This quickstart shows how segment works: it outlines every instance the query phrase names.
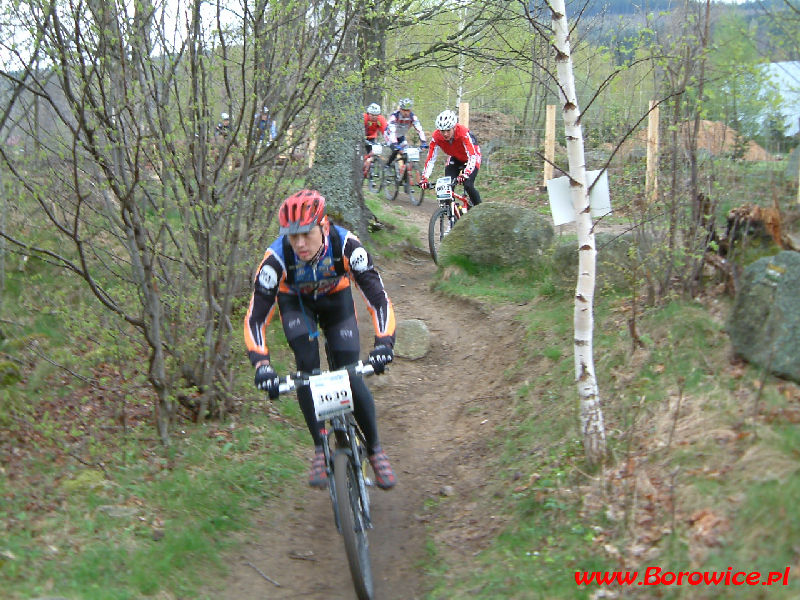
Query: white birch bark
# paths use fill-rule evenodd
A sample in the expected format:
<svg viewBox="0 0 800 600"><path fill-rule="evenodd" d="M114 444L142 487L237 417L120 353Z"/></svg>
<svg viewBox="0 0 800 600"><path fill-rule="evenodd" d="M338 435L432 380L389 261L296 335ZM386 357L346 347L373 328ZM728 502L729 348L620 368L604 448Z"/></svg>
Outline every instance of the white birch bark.
<svg viewBox="0 0 800 600"><path fill-rule="evenodd" d="M592 464L602 463L605 453L605 432L599 392L595 374L593 359L593 298L595 286L596 251L586 178L581 116L576 95L569 39L569 32L564 0L550 0L549 4L551 11L560 99L562 106L568 157L571 199L576 215L576 224L579 248L579 268L575 300L574 319L574 356L575 374L580 403L580 421L586 458Z"/></svg>

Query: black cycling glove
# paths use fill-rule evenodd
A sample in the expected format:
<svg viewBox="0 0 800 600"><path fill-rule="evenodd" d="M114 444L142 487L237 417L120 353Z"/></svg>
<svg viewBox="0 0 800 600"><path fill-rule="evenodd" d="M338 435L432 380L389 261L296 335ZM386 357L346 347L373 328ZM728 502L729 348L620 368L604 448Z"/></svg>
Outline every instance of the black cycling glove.
<svg viewBox="0 0 800 600"><path fill-rule="evenodd" d="M257 388L268 392L270 399L276 399L279 395L279 387L280 383L278 375L271 365L265 365L257 368L256 370L254 383Z"/></svg>
<svg viewBox="0 0 800 600"><path fill-rule="evenodd" d="M374 370L375 374L381 374L385 371L385 366L393 361L393 350L391 347L384 345L377 345L370 353L368 359Z"/></svg>

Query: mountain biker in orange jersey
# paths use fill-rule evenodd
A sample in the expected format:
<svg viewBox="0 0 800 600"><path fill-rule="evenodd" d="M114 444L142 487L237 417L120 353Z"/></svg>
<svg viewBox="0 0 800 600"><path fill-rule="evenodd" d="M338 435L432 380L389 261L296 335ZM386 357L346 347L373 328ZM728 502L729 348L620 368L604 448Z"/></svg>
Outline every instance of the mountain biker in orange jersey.
<svg viewBox="0 0 800 600"><path fill-rule="evenodd" d="M377 144L383 140L387 140L386 136L387 122L381 113L381 107L377 103L373 103L368 106L364 115L365 137L367 141L365 146L368 155L372 150L370 142Z"/></svg>
<svg viewBox="0 0 800 600"><path fill-rule="evenodd" d="M432 135L428 153L419 186L426 190L430 185L428 180L434 167L439 148L449 156L445 166L445 176L451 176L455 182L464 183L464 188L473 205L478 205L481 201L480 195L474 184L481 162L481 155L480 148L475 137L467 127L457 123L457 115L451 110L445 110L438 115L435 122L436 130Z"/></svg>
<svg viewBox="0 0 800 600"><path fill-rule="evenodd" d="M244 323L244 335L250 361L256 369L255 385L274 399L279 395L279 378L270 363L270 354L265 340L267 326L277 303L284 332L295 357L297 369L308 374L320 368L319 325L325 336L330 361L337 368L356 363L360 354L359 334L350 283L352 279L364 297L375 328L375 346L368 356L376 374L383 373L386 365L392 361L395 336L395 319L393 307L370 255L352 232L331 223L325 213L325 199L318 191L302 190L285 199L279 210L279 237L270 245L259 265L254 281L254 289ZM388 459L380 444L373 396L360 375L350 374L354 403L354 416L366 439L369 457L379 487L386 489L395 486L396 478ZM308 484L314 487L325 487L327 483L320 422L316 420L311 389L307 384L297 388L297 397L315 446Z"/></svg>

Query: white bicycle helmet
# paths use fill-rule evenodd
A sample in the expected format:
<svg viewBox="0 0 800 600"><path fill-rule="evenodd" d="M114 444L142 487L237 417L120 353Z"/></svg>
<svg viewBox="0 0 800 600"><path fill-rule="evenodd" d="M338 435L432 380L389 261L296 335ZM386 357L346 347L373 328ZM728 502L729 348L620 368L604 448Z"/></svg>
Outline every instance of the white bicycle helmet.
<svg viewBox="0 0 800 600"><path fill-rule="evenodd" d="M229 119L229 114L225 112L222 112L221 115L221 119L224 120L225 120Z"/></svg>
<svg viewBox="0 0 800 600"><path fill-rule="evenodd" d="M445 110L439 114L436 118L435 122L435 126L437 130L448 130L454 128L457 123L457 115L451 110Z"/></svg>
<svg viewBox="0 0 800 600"><path fill-rule="evenodd" d="M367 107L366 112L371 115L379 115L381 112L381 108L379 104L375 103L372 103Z"/></svg>
<svg viewBox="0 0 800 600"><path fill-rule="evenodd" d="M404 98L399 101L399 108L405 110L409 110L413 107L413 103L412 99L408 98Z"/></svg>

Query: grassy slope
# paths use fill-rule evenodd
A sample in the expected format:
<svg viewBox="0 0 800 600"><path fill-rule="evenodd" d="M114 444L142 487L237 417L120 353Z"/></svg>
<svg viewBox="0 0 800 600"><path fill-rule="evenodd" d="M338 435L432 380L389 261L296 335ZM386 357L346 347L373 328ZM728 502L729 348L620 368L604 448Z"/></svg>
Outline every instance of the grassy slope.
<svg viewBox="0 0 800 600"><path fill-rule="evenodd" d="M796 422L800 421L799 386L768 378L756 406L763 375L758 369L733 362L723 322L730 304L727 298L711 296L701 302L675 301L641 315L637 328L646 345L632 350L627 321L630 311L624 299L610 295L598 296L596 309L595 358L608 435L610 460L604 469L591 471L585 463L577 427L577 393L573 384L571 336L572 310L570 294L554 292L546 281L534 285L530 309L521 316L529 333L525 357L517 367L526 369L529 384L512 400L509 422L497 432L498 455L489 472L495 474L490 511L501 514L510 525L466 569L447 562L446 549L431 547L432 570L440 580L430 598L588 598L599 589L575 584L575 571L640 570L655 566L665 571L783 571L798 568L799 517L793 507L800 483ZM787 586L711 586L607 587L620 597L738 598L743 597L796 598L800 585L792 575ZM490 279L461 274L439 283L446 292L479 295L494 303L521 293L517 280L495 275Z"/></svg>

